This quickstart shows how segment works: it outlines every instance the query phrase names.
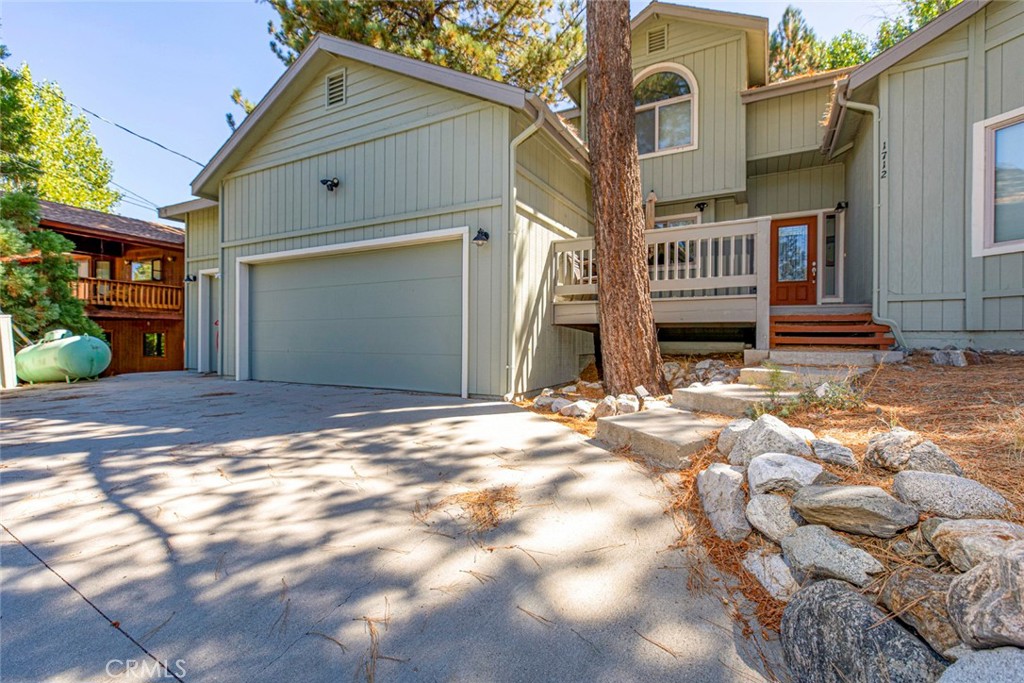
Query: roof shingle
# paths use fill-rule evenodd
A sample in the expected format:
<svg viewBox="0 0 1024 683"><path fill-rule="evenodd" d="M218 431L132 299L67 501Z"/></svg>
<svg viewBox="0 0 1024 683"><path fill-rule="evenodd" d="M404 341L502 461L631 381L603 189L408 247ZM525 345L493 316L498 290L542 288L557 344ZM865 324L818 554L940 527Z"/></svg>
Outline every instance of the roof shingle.
<svg viewBox="0 0 1024 683"><path fill-rule="evenodd" d="M185 239L184 230L163 224L111 214L93 210L80 208L43 200L39 200L41 222L49 222L81 227L129 239L136 238L183 246Z"/></svg>

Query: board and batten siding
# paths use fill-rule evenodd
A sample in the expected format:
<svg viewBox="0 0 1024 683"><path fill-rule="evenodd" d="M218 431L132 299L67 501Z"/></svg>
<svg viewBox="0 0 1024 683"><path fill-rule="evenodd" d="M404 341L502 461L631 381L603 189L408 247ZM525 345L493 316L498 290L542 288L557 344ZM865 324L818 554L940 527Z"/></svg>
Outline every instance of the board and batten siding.
<svg viewBox="0 0 1024 683"><path fill-rule="evenodd" d="M745 105L747 140L746 153L749 160L806 152L817 152L820 146L823 132L822 119L831 99L832 85L827 85L816 89L768 98Z"/></svg>
<svg viewBox="0 0 1024 683"><path fill-rule="evenodd" d="M644 192L654 190L660 201L674 201L743 191L746 186L746 121L739 94L746 86L746 36L739 30L695 22L653 18L642 23L633 33L632 60L634 75L652 65L666 62L682 64L694 74L698 92L697 149L642 158L640 164ZM667 46L665 50L647 54L647 31L667 26Z"/></svg>
<svg viewBox="0 0 1024 683"><path fill-rule="evenodd" d="M970 208L972 152L971 135L973 123L1024 104L1024 6L1020 3L995 3L880 76L879 97L883 115L882 140L887 152L887 167L882 183L882 314L897 321L912 344L971 343L988 346L1019 346L1024 323L1024 255L1019 253L977 258L971 257Z"/></svg>
<svg viewBox="0 0 1024 683"><path fill-rule="evenodd" d="M509 109L349 60L340 59L323 70L223 182L220 199L223 216L223 275L225 372L235 372L235 262L238 257L469 226L471 236L481 227L492 235L488 245L470 250L469 279L469 393L476 396L499 396L505 393L508 326L507 261ZM324 109L324 77L341 67L347 68L348 88L346 105ZM337 176L341 185L333 192L326 191L320 180Z"/></svg>
<svg viewBox="0 0 1024 683"><path fill-rule="evenodd" d="M850 304L872 304L874 248L873 235L873 188L872 181L873 169L872 126L869 119L861 122L854 141L854 146L843 159L845 166L846 191L844 199L849 203L845 216L844 302ZM847 110L847 116L861 116L853 112Z"/></svg>
<svg viewBox="0 0 1024 683"><path fill-rule="evenodd" d="M840 163L750 177L748 181L748 215L753 216L764 216L802 211L812 211L834 207L840 201L845 199L845 167Z"/></svg>
<svg viewBox="0 0 1024 683"><path fill-rule="evenodd" d="M589 175L569 158L542 130L526 139L517 149L516 202L516 269L514 290L513 327L515 355L514 392L523 393L566 383L579 375L581 357L593 353L593 337L590 333L554 325L554 300L553 243L573 236L593 236ZM513 117L512 137L518 135L530 123L526 117L518 114Z"/></svg>
<svg viewBox="0 0 1024 683"><path fill-rule="evenodd" d="M196 275L202 270L219 268L219 216L217 206L190 212L186 215L186 273ZM185 369L194 369L198 368L197 347L198 317L198 282L184 284L185 324Z"/></svg>

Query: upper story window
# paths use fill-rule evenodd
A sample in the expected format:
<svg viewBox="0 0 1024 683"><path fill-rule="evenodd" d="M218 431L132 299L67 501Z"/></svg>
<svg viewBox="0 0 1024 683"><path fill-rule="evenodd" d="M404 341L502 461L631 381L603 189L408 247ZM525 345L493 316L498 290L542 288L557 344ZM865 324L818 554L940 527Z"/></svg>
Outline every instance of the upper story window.
<svg viewBox="0 0 1024 683"><path fill-rule="evenodd" d="M640 156L694 149L697 145L697 86L694 77L686 68L676 64L659 64L643 70L634 80L635 126Z"/></svg>
<svg viewBox="0 0 1024 683"><path fill-rule="evenodd" d="M973 255L981 256L1024 251L1024 107L975 123L974 134L974 157L972 207Z"/></svg>

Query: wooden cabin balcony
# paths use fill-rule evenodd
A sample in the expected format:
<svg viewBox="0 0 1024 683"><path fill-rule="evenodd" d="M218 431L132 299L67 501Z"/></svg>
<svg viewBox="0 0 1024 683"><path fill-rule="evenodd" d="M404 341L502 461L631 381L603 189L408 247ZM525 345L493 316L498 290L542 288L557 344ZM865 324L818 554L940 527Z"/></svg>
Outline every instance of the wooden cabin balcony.
<svg viewBox="0 0 1024 683"><path fill-rule="evenodd" d="M660 325L703 324L725 324L757 327L758 346L767 347L769 324L770 217L649 230L645 233L649 277L655 322ZM555 308L554 324L582 328L595 328L599 321L597 293L598 270L593 237L555 242L553 256Z"/></svg>
<svg viewBox="0 0 1024 683"><path fill-rule="evenodd" d="M75 297L90 305L126 309L161 311L182 311L183 293L183 286L149 282L122 281L97 278L79 278L74 284Z"/></svg>

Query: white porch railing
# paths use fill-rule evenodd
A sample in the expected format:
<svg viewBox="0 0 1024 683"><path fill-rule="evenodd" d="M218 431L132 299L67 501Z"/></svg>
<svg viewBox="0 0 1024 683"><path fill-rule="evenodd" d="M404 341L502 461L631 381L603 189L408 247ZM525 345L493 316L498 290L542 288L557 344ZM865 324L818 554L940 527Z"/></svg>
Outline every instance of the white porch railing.
<svg viewBox="0 0 1024 683"><path fill-rule="evenodd" d="M757 299L758 333L761 334L761 317L767 330L770 257L770 216L735 221L657 229L646 231L647 261L652 297L655 301L694 299L708 300L717 297L744 297ZM556 303L597 302L598 260L593 237L555 242L553 255L555 276L554 294Z"/></svg>

